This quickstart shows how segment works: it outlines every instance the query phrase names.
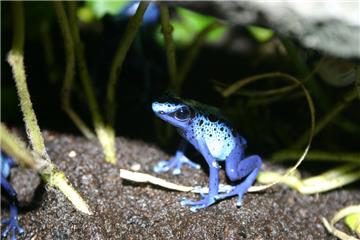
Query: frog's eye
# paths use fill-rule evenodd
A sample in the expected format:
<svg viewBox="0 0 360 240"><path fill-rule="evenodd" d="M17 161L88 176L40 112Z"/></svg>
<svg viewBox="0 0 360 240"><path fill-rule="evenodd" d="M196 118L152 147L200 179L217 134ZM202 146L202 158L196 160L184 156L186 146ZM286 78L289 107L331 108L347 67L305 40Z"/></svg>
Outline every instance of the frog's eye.
<svg viewBox="0 0 360 240"><path fill-rule="evenodd" d="M184 121L190 118L190 111L188 107L181 107L181 108L177 110L174 114L174 116L177 120Z"/></svg>

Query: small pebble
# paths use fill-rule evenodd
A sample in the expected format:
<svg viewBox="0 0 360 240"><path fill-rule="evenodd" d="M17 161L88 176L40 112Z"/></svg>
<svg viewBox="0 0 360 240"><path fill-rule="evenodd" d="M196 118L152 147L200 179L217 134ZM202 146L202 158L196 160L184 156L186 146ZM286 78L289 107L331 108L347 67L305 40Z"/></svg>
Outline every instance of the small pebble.
<svg viewBox="0 0 360 240"><path fill-rule="evenodd" d="M137 163L135 164L134 164L129 168L134 171L139 171L141 169L141 165Z"/></svg>
<svg viewBox="0 0 360 240"><path fill-rule="evenodd" d="M71 158L77 157L75 156L77 155L75 151L74 152L73 150L69 152L68 156Z"/></svg>

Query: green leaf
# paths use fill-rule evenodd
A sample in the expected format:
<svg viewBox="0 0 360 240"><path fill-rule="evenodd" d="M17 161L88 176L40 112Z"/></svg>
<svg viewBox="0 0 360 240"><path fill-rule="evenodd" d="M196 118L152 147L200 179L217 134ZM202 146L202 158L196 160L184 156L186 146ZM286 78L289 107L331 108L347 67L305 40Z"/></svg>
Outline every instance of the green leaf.
<svg viewBox="0 0 360 240"><path fill-rule="evenodd" d="M345 224L353 231L358 235L360 236L360 213L353 213L355 214L351 214L345 217Z"/></svg>
<svg viewBox="0 0 360 240"><path fill-rule="evenodd" d="M269 41L273 36L274 34L274 32L270 29L265 28L252 25L247 27L248 30L253 36L257 41L261 43Z"/></svg>
<svg viewBox="0 0 360 240"><path fill-rule="evenodd" d="M182 8L177 7L176 12L178 17L171 19L171 24L173 27L173 37L174 43L178 46L186 46L192 43L198 33L204 29L210 24L216 20L216 18L209 16L204 15ZM220 40L224 34L226 30L226 26L222 26L210 32L207 37L207 42L216 42ZM161 27L159 26L156 32L155 39L162 45L164 44L163 37L161 31Z"/></svg>
<svg viewBox="0 0 360 240"><path fill-rule="evenodd" d="M88 0L84 6L80 8L79 9L77 14L80 20L86 22L92 21L93 20L102 18L105 14L115 15L119 13L123 7L124 8L129 2L130 1L114 1L94 0Z"/></svg>

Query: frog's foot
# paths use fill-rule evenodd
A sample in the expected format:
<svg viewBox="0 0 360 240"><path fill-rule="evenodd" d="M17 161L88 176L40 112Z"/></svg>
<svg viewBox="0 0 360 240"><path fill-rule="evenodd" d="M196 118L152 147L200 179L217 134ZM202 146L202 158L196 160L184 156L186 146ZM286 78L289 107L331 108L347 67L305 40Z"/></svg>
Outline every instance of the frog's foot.
<svg viewBox="0 0 360 240"><path fill-rule="evenodd" d="M173 169L172 173L175 175L177 175L181 173L181 168L183 164L185 164L189 165L189 167L196 169L200 169L200 165L193 162L184 155L183 152L179 151L177 151L175 156L171 158L167 161L161 161L159 162L154 166L153 171L157 173L165 172L170 170Z"/></svg>
<svg viewBox="0 0 360 240"><path fill-rule="evenodd" d="M10 236L11 240L16 240L16 235L18 234L23 235L25 232L23 228L21 227L20 226L16 216L15 218L11 217L11 218L3 220L1 224L5 226L4 229L1 234L1 237L5 239L9 234L10 232Z"/></svg>
<svg viewBox="0 0 360 240"><path fill-rule="evenodd" d="M241 184L240 186L235 187L232 191L228 192L229 193L218 194L214 197L216 200L220 200L231 197L236 196L238 196L237 203L236 201L236 206L239 207L242 205L242 200L245 193L247 189L248 188L242 188Z"/></svg>
<svg viewBox="0 0 360 240"><path fill-rule="evenodd" d="M191 206L190 210L193 212L197 212L198 209L206 208L216 202L215 201L214 197L209 197L209 195L206 195L204 198L198 201L194 201L186 199L184 199L180 202L182 206Z"/></svg>

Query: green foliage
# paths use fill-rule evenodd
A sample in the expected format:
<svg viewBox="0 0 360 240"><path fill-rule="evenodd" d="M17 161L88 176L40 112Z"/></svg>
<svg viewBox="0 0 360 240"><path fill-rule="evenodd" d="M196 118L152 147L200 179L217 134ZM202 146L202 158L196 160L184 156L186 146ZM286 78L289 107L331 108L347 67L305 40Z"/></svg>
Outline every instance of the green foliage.
<svg viewBox="0 0 360 240"><path fill-rule="evenodd" d="M349 215L345 217L345 222L349 227L352 231L356 232L357 235L360 236L360 212L358 212Z"/></svg>
<svg viewBox="0 0 360 240"><path fill-rule="evenodd" d="M176 18L172 18L170 22L173 28L173 40L177 46L184 46L188 45L192 43L197 34L206 28L210 24L216 20L216 18L209 16L204 15L182 8L176 8L175 11L178 17ZM214 30L206 36L206 40L213 43L219 41L222 37L226 31L227 27L225 25ZM159 26L156 32L156 38L159 43L163 45L165 40L163 39L160 26Z"/></svg>
<svg viewBox="0 0 360 240"><path fill-rule="evenodd" d="M269 41L274 35L274 32L270 29L265 28L252 25L247 27L248 30L253 36L257 41L261 43Z"/></svg>
<svg viewBox="0 0 360 240"><path fill-rule="evenodd" d="M114 1L92 0L90 1L86 1L85 5L83 7L79 8L77 14L80 20L84 22L90 22L94 20L101 19L105 14L116 15L123 7L127 5L129 1Z"/></svg>
<svg viewBox="0 0 360 240"><path fill-rule="evenodd" d="M355 164L349 164L343 166L332 169L321 174L316 176L303 179L302 180L299 173L282 178L281 182L303 194L312 194L329 191L343 186L354 182L360 180L359 166ZM280 178L282 174L276 172L268 171L264 171L259 174L257 179L259 183L267 184L275 181Z"/></svg>

